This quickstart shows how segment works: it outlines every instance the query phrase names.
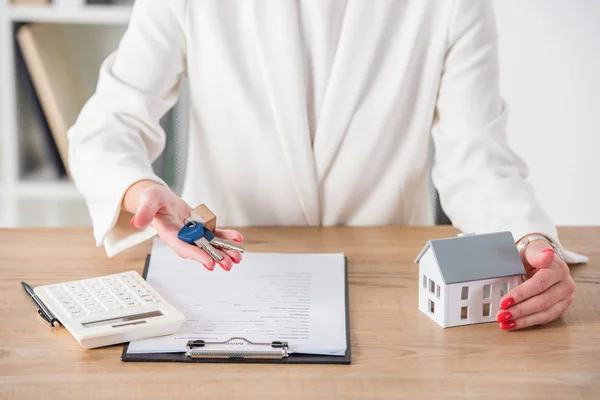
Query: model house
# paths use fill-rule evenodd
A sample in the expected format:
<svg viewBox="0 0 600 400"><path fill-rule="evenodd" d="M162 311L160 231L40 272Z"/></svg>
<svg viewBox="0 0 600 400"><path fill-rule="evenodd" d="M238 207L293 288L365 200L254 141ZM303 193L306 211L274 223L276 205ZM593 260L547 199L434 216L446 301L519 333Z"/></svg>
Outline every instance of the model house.
<svg viewBox="0 0 600 400"><path fill-rule="evenodd" d="M431 240L424 247L415 260L419 265L419 309L442 327L446 327L496 321L496 316L500 306L500 299L511 289L518 285L525 270L511 233L506 231L479 235L469 234L451 238Z"/></svg>

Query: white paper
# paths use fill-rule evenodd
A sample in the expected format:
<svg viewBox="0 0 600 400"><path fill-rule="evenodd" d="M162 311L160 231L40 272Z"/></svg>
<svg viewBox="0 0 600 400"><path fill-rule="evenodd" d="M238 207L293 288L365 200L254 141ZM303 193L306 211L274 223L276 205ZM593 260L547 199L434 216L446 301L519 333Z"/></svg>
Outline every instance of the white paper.
<svg viewBox="0 0 600 400"><path fill-rule="evenodd" d="M187 317L177 334L130 342L128 353L151 353L184 352L188 340L224 341L234 337L242 337L253 342L287 341L291 352L313 354L344 355L346 350L345 277L344 254L302 254L244 253L242 262L226 273L217 266L212 273L194 261L181 259L166 245L155 238L147 282L170 303Z"/></svg>

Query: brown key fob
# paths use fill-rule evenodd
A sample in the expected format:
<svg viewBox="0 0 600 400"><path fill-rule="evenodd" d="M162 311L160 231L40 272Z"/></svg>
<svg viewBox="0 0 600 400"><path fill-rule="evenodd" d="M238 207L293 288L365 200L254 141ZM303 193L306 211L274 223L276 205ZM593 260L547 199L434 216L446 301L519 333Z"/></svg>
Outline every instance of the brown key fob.
<svg viewBox="0 0 600 400"><path fill-rule="evenodd" d="M217 218L215 214L205 205L201 204L192 210L191 214L190 219L197 221L201 223L208 229L212 232L214 232L216 228Z"/></svg>

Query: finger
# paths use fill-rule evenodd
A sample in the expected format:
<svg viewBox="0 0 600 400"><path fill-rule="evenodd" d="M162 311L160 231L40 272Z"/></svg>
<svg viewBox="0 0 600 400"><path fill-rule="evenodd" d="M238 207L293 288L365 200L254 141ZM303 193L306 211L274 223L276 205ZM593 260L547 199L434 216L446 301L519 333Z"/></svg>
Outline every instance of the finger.
<svg viewBox="0 0 600 400"><path fill-rule="evenodd" d="M221 238L234 241L239 243L243 242L243 235L239 232L235 230L225 229L215 229L215 236L217 236Z"/></svg>
<svg viewBox="0 0 600 400"><path fill-rule="evenodd" d="M500 328L504 330L515 330L537 325L544 325L560 317L568 308L572 303L572 299L563 299L549 307L548 309L516 319L512 321L504 322L500 323Z"/></svg>
<svg viewBox="0 0 600 400"><path fill-rule="evenodd" d="M226 255L231 259L234 264L238 264L240 263L242 259L242 255L239 253L235 251L223 249L220 249L221 252Z"/></svg>
<svg viewBox="0 0 600 400"><path fill-rule="evenodd" d="M537 240L532 242L527 245L522 253L522 258L525 263L535 268L540 269L549 267L555 259L555 253L551 246L546 242L542 240Z"/></svg>
<svg viewBox="0 0 600 400"><path fill-rule="evenodd" d="M532 314L544 311L559 301L570 298L574 292L574 283L570 285L569 281L564 280L552 286L547 290L536 296L530 298L505 310L506 311L500 310L497 316L497 322L503 322L513 320Z"/></svg>
<svg viewBox="0 0 600 400"><path fill-rule="evenodd" d="M515 304L519 304L525 300L537 295L545 291L562 279L564 276L562 269L557 267L539 270L537 273L520 285L510 290L501 300L501 309L507 309Z"/></svg>
<svg viewBox="0 0 600 400"><path fill-rule="evenodd" d="M217 250L222 254L223 258L222 260L218 262L222 269L226 271L230 271L233 265L232 259L226 254L225 255L223 251Z"/></svg>
<svg viewBox="0 0 600 400"><path fill-rule="evenodd" d="M132 226L138 228L143 228L150 224L159 210L164 204L164 199L157 191L144 191L140 196L139 204L137 212L134 216L131 221Z"/></svg>
<svg viewBox="0 0 600 400"><path fill-rule="evenodd" d="M182 258L194 260L202 264L208 271L213 271L215 267L215 261L202 249L195 245L189 244L178 239L176 235L170 234L165 235L160 235L160 238L175 251L178 256Z"/></svg>

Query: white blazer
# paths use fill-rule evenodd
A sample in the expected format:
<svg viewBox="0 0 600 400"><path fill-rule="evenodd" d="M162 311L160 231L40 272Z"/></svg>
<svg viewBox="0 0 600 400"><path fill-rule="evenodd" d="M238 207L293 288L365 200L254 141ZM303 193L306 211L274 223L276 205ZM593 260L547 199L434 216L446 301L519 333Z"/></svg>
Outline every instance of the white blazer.
<svg viewBox="0 0 600 400"><path fill-rule="evenodd" d="M527 178L527 167L508 146L505 133L507 110L498 89L497 37L491 2L479 0L274 1L196 0L136 0L130 25L116 52L107 58L101 68L97 89L68 133L70 167L75 183L87 201L98 246L104 245L109 257L156 234L152 227L137 231L128 224L131 216L119 211L123 194L130 185L143 178L161 182L150 166L165 147L165 134L158 121L176 102L182 77L187 76L190 94L189 151L183 197L192 207L205 202L218 216L219 226L280 225L429 225L433 223L429 177L430 134L436 147L433 181L439 191L443 209L458 229L470 232L511 231L516 239L530 232L544 233L561 245L554 225L538 204ZM575 254L566 252L571 263L584 260Z"/></svg>

